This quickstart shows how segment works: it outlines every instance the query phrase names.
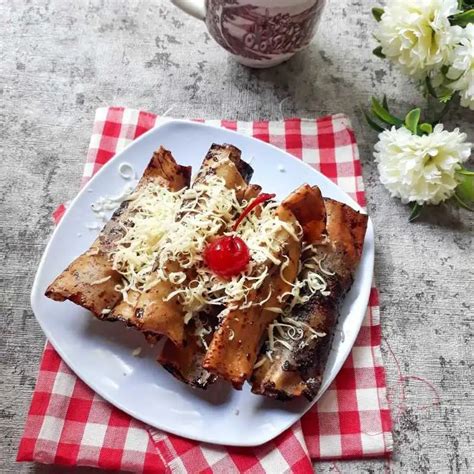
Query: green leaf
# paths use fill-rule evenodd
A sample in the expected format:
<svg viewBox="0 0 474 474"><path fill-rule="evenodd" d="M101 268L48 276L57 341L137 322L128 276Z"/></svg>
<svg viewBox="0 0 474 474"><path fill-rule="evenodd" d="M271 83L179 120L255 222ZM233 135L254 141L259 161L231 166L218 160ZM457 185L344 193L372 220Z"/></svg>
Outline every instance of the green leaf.
<svg viewBox="0 0 474 474"><path fill-rule="evenodd" d="M418 127L420 131L427 134L431 134L433 129L432 125L429 123L423 123Z"/></svg>
<svg viewBox="0 0 474 474"><path fill-rule="evenodd" d="M372 96L372 112L382 121L390 125L401 126L403 125L403 121L400 119L390 114L376 98Z"/></svg>
<svg viewBox="0 0 474 474"><path fill-rule="evenodd" d="M418 131L418 125L421 114L421 110L419 108L415 108L409 112L408 113L405 118L405 127L409 130L414 134L416 135Z"/></svg>
<svg viewBox="0 0 474 474"><path fill-rule="evenodd" d="M412 209L411 213L409 217L409 221L410 223L412 222L420 216L422 210L422 206L415 202L412 207Z"/></svg>
<svg viewBox="0 0 474 474"><path fill-rule="evenodd" d="M373 50L373 54L378 57L382 59L384 59L387 57L383 54L382 50L382 46L379 46Z"/></svg>
<svg viewBox="0 0 474 474"><path fill-rule="evenodd" d="M387 96L385 95L384 95L382 103L383 106L387 112L390 112L387 100Z"/></svg>
<svg viewBox="0 0 474 474"><path fill-rule="evenodd" d="M464 204L463 208L464 207L470 208L471 202L474 207L474 172L466 169L462 169L457 172L458 178L460 178L460 182L456 188L455 195L458 199L458 203L460 200Z"/></svg>
<svg viewBox="0 0 474 474"><path fill-rule="evenodd" d="M450 21L451 25L457 25L462 27L466 27L469 23L474 23L474 9L472 8L468 10L453 16Z"/></svg>
<svg viewBox="0 0 474 474"><path fill-rule="evenodd" d="M383 8L375 7L373 8L372 9L372 14L374 18L377 22L380 22L381 20L382 15L384 14L384 10Z"/></svg>
<svg viewBox="0 0 474 474"><path fill-rule="evenodd" d="M438 99L440 102L445 104L449 102L452 98L454 94L455 93L451 90L446 88L442 88L438 97Z"/></svg>
<svg viewBox="0 0 474 474"><path fill-rule="evenodd" d="M386 129L384 128L373 120L368 113L364 111L364 115L369 126L377 132L380 133L384 131Z"/></svg>

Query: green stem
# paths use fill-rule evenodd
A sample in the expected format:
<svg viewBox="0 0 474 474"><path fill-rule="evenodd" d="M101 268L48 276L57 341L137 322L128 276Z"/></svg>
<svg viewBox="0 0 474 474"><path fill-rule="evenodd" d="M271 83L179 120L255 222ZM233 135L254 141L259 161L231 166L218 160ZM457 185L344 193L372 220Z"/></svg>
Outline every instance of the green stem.
<svg viewBox="0 0 474 474"><path fill-rule="evenodd" d="M409 221L410 223L412 222L420 216L422 210L422 206L415 202L412 207L412 209L411 213L409 217Z"/></svg>
<svg viewBox="0 0 474 474"><path fill-rule="evenodd" d="M437 99L439 98L432 84L431 79L428 75L425 80L425 84L430 95Z"/></svg>
<svg viewBox="0 0 474 474"><path fill-rule="evenodd" d="M443 118L444 118L448 111L449 110L451 101L447 101L438 115L433 121L433 124L437 124L440 123Z"/></svg>
<svg viewBox="0 0 474 474"><path fill-rule="evenodd" d="M461 207L472 212L474 212L474 208L472 208L468 205L467 205L455 192L454 197L458 203Z"/></svg>

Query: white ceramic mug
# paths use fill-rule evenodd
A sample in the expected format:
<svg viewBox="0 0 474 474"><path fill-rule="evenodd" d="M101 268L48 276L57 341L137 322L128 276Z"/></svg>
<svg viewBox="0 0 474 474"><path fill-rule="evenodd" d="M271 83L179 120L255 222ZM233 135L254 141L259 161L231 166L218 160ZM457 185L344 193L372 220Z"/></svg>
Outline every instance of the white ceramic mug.
<svg viewBox="0 0 474 474"><path fill-rule="evenodd" d="M177 6L187 13L205 22L212 37L241 63L251 67L264 68L280 64L308 45L316 31L326 0L171 0L173 4Z"/></svg>

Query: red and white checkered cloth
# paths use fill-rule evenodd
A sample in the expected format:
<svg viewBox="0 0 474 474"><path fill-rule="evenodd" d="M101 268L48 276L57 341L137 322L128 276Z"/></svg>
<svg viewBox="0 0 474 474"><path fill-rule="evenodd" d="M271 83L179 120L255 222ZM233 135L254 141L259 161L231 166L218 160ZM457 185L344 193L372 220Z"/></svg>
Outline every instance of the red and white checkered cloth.
<svg viewBox="0 0 474 474"><path fill-rule="evenodd" d="M387 401L384 369L380 351L381 333L377 290L373 287L366 316L352 352L334 382L318 403L296 424L271 442L257 448L236 448L202 444L162 432L128 416L98 396L71 371L48 342L45 348L37 382L17 457L17 461L34 461L48 464L79 465L137 472L221 473L240 472L250 473L313 472L311 460L332 459L346 459L389 455L392 450L391 419ZM330 178L363 206L364 192L357 146L350 122L345 115L334 115L315 120L292 119L276 122L205 121L253 136L275 145L304 160ZM100 167L133 140L154 126L157 118L154 114L127 108L111 107L97 110L83 181L87 181ZM55 220L59 219L64 211L64 205L55 212Z"/></svg>

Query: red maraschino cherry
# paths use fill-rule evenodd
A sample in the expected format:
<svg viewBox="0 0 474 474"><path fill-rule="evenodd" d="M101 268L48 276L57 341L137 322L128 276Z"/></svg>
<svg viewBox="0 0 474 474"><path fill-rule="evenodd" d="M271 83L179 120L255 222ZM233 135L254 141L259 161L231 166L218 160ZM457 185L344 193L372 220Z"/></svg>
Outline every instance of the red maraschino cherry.
<svg viewBox="0 0 474 474"><path fill-rule="evenodd" d="M234 236L222 236L207 245L204 251L204 259L205 263L216 275L227 278L237 275L245 269L250 260L250 253L247 245L240 237ZM256 207L262 203L275 197L275 194L269 194L263 193L258 196L247 206L233 226L232 230L235 231L244 218Z"/></svg>
<svg viewBox="0 0 474 474"><path fill-rule="evenodd" d="M246 244L241 238L234 236L224 236L218 238L211 243L207 245L204 254L204 258L206 265L210 268L212 272L221 277L228 278L238 274L245 269L250 259L250 255L249 250Z"/></svg>

